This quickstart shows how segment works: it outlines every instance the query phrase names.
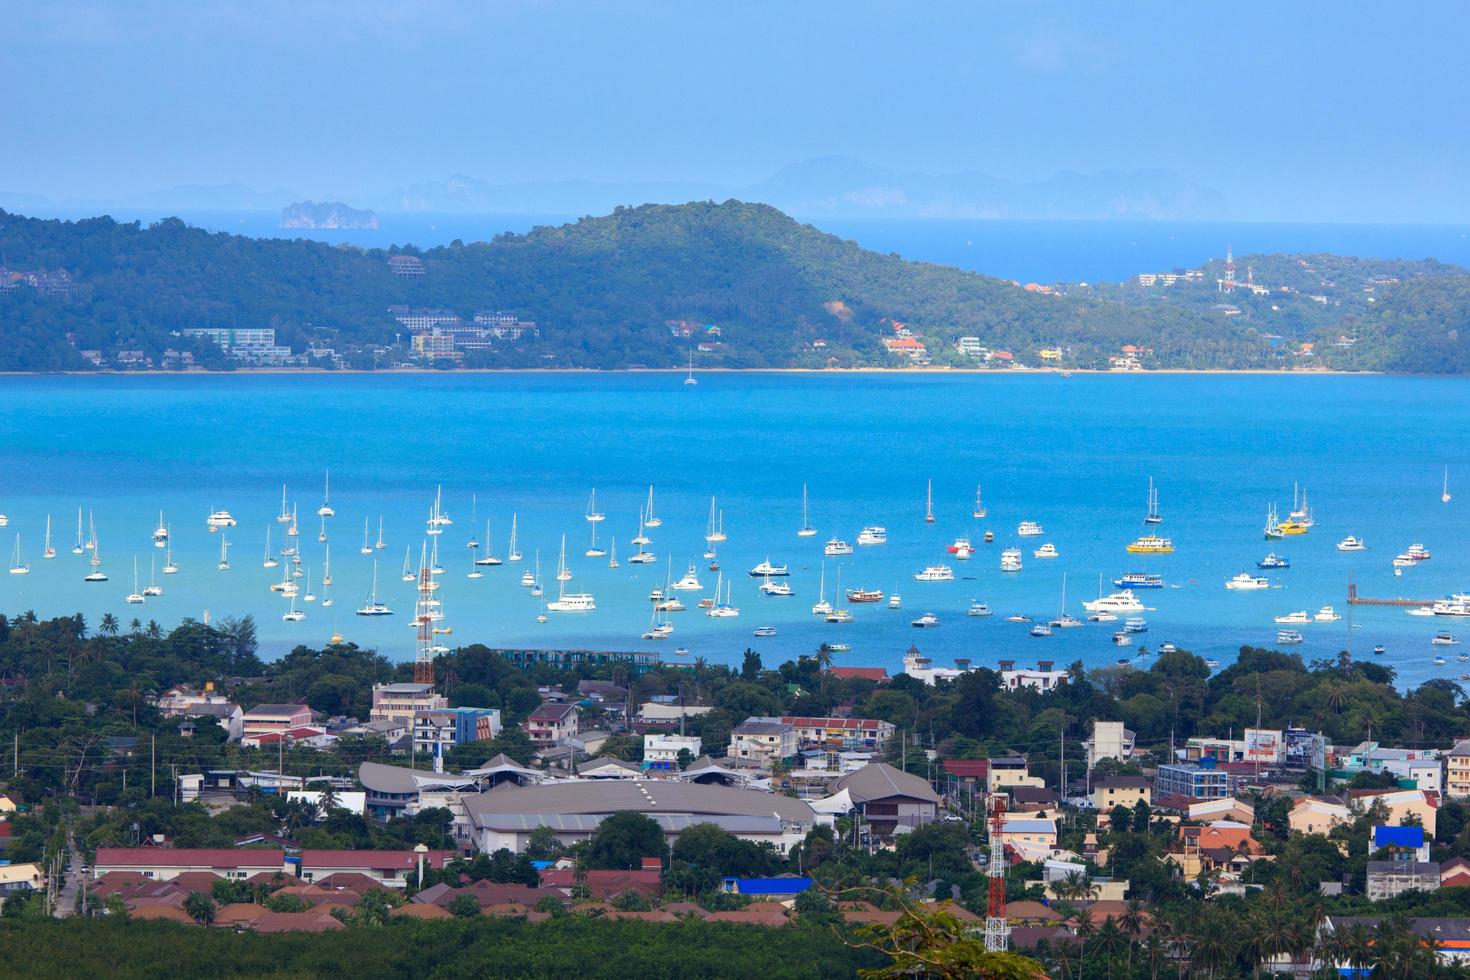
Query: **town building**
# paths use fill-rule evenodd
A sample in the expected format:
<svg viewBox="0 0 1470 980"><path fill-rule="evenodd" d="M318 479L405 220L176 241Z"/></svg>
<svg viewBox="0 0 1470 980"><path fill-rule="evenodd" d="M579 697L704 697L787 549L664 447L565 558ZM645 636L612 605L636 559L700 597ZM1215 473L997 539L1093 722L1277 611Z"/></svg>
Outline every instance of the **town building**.
<svg viewBox="0 0 1470 980"><path fill-rule="evenodd" d="M455 746L495 738L501 732L501 714L498 708L457 707L414 711L413 719L413 746L415 752L428 752L439 756Z"/></svg>
<svg viewBox="0 0 1470 980"><path fill-rule="evenodd" d="M1141 802L1147 806L1151 801L1150 783L1145 776L1112 775L1100 777L1093 780L1092 787L1091 802L1098 811L1105 813L1118 806L1122 806L1131 809Z"/></svg>
<svg viewBox="0 0 1470 980"><path fill-rule="evenodd" d="M425 849L421 851L409 850L376 851L372 850L332 850L304 849L300 855L300 878L309 884L339 874L354 874L366 876L384 887L401 889L405 887L409 878L421 869L442 869L447 862L457 856L455 851Z"/></svg>
<svg viewBox="0 0 1470 980"><path fill-rule="evenodd" d="M796 755L798 747L795 727L779 718L752 716L732 729L729 754L732 758L768 767L775 761L787 759Z"/></svg>
<svg viewBox="0 0 1470 980"><path fill-rule="evenodd" d="M931 659L922 655L916 646L911 646L905 654L903 661L904 673L931 687L941 680L953 680L974 669L968 659L956 658L956 668L934 667Z"/></svg>
<svg viewBox="0 0 1470 980"><path fill-rule="evenodd" d="M277 343L275 328L187 328L182 331L183 336L204 339L214 344L234 360L249 366L299 366L306 363L306 359L293 353L292 348Z"/></svg>
<svg viewBox="0 0 1470 980"><path fill-rule="evenodd" d="M1041 691L1051 691L1066 683L1070 675L1068 671L1055 669L1053 661L1038 661L1037 668L1017 668L1014 660L1000 660L998 665L1001 678L1001 687L1006 690L1013 691L1023 688L1029 688Z"/></svg>
<svg viewBox="0 0 1470 980"><path fill-rule="evenodd" d="M389 683L374 685L372 691L372 707L370 711L370 720L399 720L410 724L418 711L430 711L446 709L448 705L447 698L434 692L432 685L423 683Z"/></svg>
<svg viewBox="0 0 1470 980"><path fill-rule="evenodd" d="M794 728L799 749L816 748L853 751L858 750L882 751L893 737L896 730L891 722L871 719L831 717L782 716L780 721Z"/></svg>
<svg viewBox="0 0 1470 980"><path fill-rule="evenodd" d="M1402 790L1362 789L1347 791L1348 806L1355 814L1367 812L1376 805L1381 804L1386 814L1384 823L1392 825L1402 825L1418 822L1432 837L1436 831L1438 812L1438 796L1415 789Z"/></svg>
<svg viewBox="0 0 1470 980"><path fill-rule="evenodd" d="M1017 754L989 758L987 766L986 789L988 793L1004 793L1016 787L1043 787L1044 783L1040 776L1032 776L1029 772L1029 762L1025 756Z"/></svg>
<svg viewBox="0 0 1470 980"><path fill-rule="evenodd" d="M1101 759L1113 759L1125 762L1132 759L1135 747L1136 735L1121 722L1095 720L1093 724L1092 736L1083 742L1086 753L1086 767L1091 771Z"/></svg>
<svg viewBox="0 0 1470 980"><path fill-rule="evenodd" d="M1335 826L1352 822L1353 818L1346 805L1340 798L1333 796L1310 795L1302 798L1294 804L1288 814L1288 827L1291 832L1326 835Z"/></svg>
<svg viewBox="0 0 1470 980"><path fill-rule="evenodd" d="M242 715L242 735L246 737L283 732L293 729L310 727L311 718L311 708L304 704L261 704Z"/></svg>
<svg viewBox="0 0 1470 980"><path fill-rule="evenodd" d="M911 828L935 822L942 799L923 778L906 773L884 763L873 763L851 774L842 777L834 783L832 797L820 802L830 804L823 812L858 812L875 835L890 836L900 827Z"/></svg>
<svg viewBox="0 0 1470 980"><path fill-rule="evenodd" d="M664 771L677 770L680 752L688 752L691 762L699 757L702 745L701 737L657 733L644 735L643 769Z"/></svg>
<svg viewBox="0 0 1470 980"><path fill-rule="evenodd" d="M1436 892L1440 887L1440 865L1435 862L1408 860L1368 861L1367 868L1365 894L1370 901L1379 901L1393 898L1410 891Z"/></svg>
<svg viewBox="0 0 1470 980"><path fill-rule="evenodd" d="M541 705L531 713L527 720L525 728L528 736L533 743L539 746L549 746L561 744L578 732L578 716L576 706L569 704L546 703Z"/></svg>
<svg viewBox="0 0 1470 980"><path fill-rule="evenodd" d="M417 256L403 255L389 256L387 262L390 272L397 276L405 278L420 278L424 276L426 271L423 262Z"/></svg>
<svg viewBox="0 0 1470 980"><path fill-rule="evenodd" d="M1444 792L1450 799L1462 799L1470 796L1470 739L1458 741L1444 756L1445 771L1444 776Z"/></svg>
<svg viewBox="0 0 1470 980"><path fill-rule="evenodd" d="M166 881L188 872L205 872L230 880L244 880L258 874L294 873L286 863L284 851L277 849L136 847L132 848L101 847L97 849L93 866L93 876L99 878L110 872L133 872L153 880Z"/></svg>
<svg viewBox="0 0 1470 980"><path fill-rule="evenodd" d="M1231 795L1229 774L1216 766L1213 759L1207 758L1198 763L1177 763L1160 765L1155 778L1154 795L1160 797L1175 794L1199 800L1220 799Z"/></svg>

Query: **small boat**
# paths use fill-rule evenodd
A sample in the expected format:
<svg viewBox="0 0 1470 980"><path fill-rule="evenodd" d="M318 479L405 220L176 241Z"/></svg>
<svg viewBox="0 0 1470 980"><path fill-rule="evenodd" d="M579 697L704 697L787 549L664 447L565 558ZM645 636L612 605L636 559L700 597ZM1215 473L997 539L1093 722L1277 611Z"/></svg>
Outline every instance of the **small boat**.
<svg viewBox="0 0 1470 980"><path fill-rule="evenodd" d="M798 537L809 537L814 536L817 532L815 528L810 524L808 513L808 499L807 486L804 482L802 490L802 523L797 533Z"/></svg>
<svg viewBox="0 0 1470 980"><path fill-rule="evenodd" d="M1138 633L1147 632L1148 627L1145 620L1139 617L1131 617L1124 620L1124 631L1131 633Z"/></svg>
<svg viewBox="0 0 1470 980"><path fill-rule="evenodd" d="M677 656L687 656L690 654L690 650L685 647L679 647L674 649L673 653Z"/></svg>
<svg viewBox="0 0 1470 980"><path fill-rule="evenodd" d="M1137 539L1126 547L1127 552L1137 554L1169 554L1175 550L1171 539L1154 535L1146 535Z"/></svg>
<svg viewBox="0 0 1470 980"><path fill-rule="evenodd" d="M1277 624L1287 625L1304 624L1312 622L1311 618L1305 610L1298 610L1285 615L1275 617L1273 621Z"/></svg>
<svg viewBox="0 0 1470 980"><path fill-rule="evenodd" d="M589 500L585 517L588 522L595 523L605 521L605 514L597 510L596 501L596 491L593 487Z"/></svg>
<svg viewBox="0 0 1470 980"><path fill-rule="evenodd" d="M769 597L791 597L794 593L789 583L782 581L773 581L768 578L759 587L761 593Z"/></svg>
<svg viewBox="0 0 1470 980"><path fill-rule="evenodd" d="M1036 522L1028 520L1020 522L1017 529L1017 534L1022 537L1033 536L1041 536L1044 532L1042 526Z"/></svg>
<svg viewBox="0 0 1470 980"><path fill-rule="evenodd" d="M335 511L331 506L329 500L329 470L324 471L324 488L323 503L316 513L323 518L330 518L335 516Z"/></svg>
<svg viewBox="0 0 1470 980"><path fill-rule="evenodd" d="M850 589L846 591L846 599L852 603L875 603L879 602L884 598L884 594L881 590L871 589Z"/></svg>
<svg viewBox="0 0 1470 980"><path fill-rule="evenodd" d="M932 479L928 481L926 500L926 504L925 523L935 523L935 518L932 505Z"/></svg>
<svg viewBox="0 0 1470 980"><path fill-rule="evenodd" d="M1432 658L1432 663L1437 666L1444 666L1447 662L1446 658L1441 655L1437 655Z"/></svg>
<svg viewBox="0 0 1470 980"><path fill-rule="evenodd" d="M992 612L986 603L976 600L971 603L967 610L967 615L971 617L987 617L992 615Z"/></svg>
<svg viewBox="0 0 1470 980"><path fill-rule="evenodd" d="M1113 642L1119 646L1127 646L1132 644L1132 638L1128 632L1120 630L1113 634Z"/></svg>
<svg viewBox="0 0 1470 980"><path fill-rule="evenodd" d="M1453 635L1444 631L1440 631L1431 640L1432 645L1439 645L1446 646L1457 645L1459 642Z"/></svg>
<svg viewBox="0 0 1470 980"><path fill-rule="evenodd" d="M1034 550L1033 556L1038 559L1050 559L1058 557L1059 553L1055 546L1051 543L1046 543Z"/></svg>
<svg viewBox="0 0 1470 980"><path fill-rule="evenodd" d="M20 535L18 532L16 536L12 562L8 572L13 575L24 575L29 573L31 569L29 563L21 561L21 542Z"/></svg>
<svg viewBox="0 0 1470 980"><path fill-rule="evenodd" d="M935 564L926 567L923 571L914 575L915 581L948 581L954 579L953 571L949 566L942 564Z"/></svg>
<svg viewBox="0 0 1470 980"><path fill-rule="evenodd" d="M1257 590L1269 588L1269 580L1263 576L1253 576L1243 571L1225 582L1225 588L1232 590Z"/></svg>
<svg viewBox="0 0 1470 980"><path fill-rule="evenodd" d="M127 595L125 601L129 604L141 604L145 602L145 596L141 593L138 582L138 564L135 556L133 564L133 591Z"/></svg>
<svg viewBox="0 0 1470 980"><path fill-rule="evenodd" d="M1372 651L1373 655L1381 656L1386 654L1386 645L1380 644L1374 647Z"/></svg>
<svg viewBox="0 0 1470 980"><path fill-rule="evenodd" d="M1163 642L1159 648L1159 653L1164 654L1173 653L1177 652L1177 646L1171 642Z"/></svg>
<svg viewBox="0 0 1470 980"><path fill-rule="evenodd" d="M827 644L829 651L835 653L845 653L850 652L851 648L850 644L839 642Z"/></svg>
<svg viewBox="0 0 1470 980"><path fill-rule="evenodd" d="M1149 481L1147 511L1144 520L1145 524L1154 525L1161 524L1163 520L1159 510L1158 491L1152 477L1149 477Z"/></svg>
<svg viewBox="0 0 1470 980"><path fill-rule="evenodd" d="M1163 588L1164 581L1161 575L1152 573L1130 572L1113 581L1113 585L1118 588L1131 590L1138 589L1156 589Z"/></svg>
<svg viewBox="0 0 1470 980"><path fill-rule="evenodd" d="M771 577L784 577L789 575L788 566L783 564L779 565L772 564L768 557L749 570L748 574L752 577L766 578Z"/></svg>
<svg viewBox="0 0 1470 980"><path fill-rule="evenodd" d="M857 545L868 546L884 544L887 540L886 527L871 525L863 528L857 538Z"/></svg>
<svg viewBox="0 0 1470 980"><path fill-rule="evenodd" d="M1258 568L1265 569L1283 569L1290 568L1290 562L1288 558L1276 555L1272 552L1267 555L1256 563Z"/></svg>
<svg viewBox="0 0 1470 980"><path fill-rule="evenodd" d="M983 533L983 543L994 543L995 536L993 531L988 530Z"/></svg>
<svg viewBox="0 0 1470 980"><path fill-rule="evenodd" d="M888 608L896 610L902 608L902 600L900 595L896 592L889 595L888 604Z"/></svg>
<svg viewBox="0 0 1470 980"><path fill-rule="evenodd" d="M1132 661L1128 658L1117 658L1116 665L1123 668L1131 668L1133 665Z"/></svg>
<svg viewBox="0 0 1470 980"><path fill-rule="evenodd" d="M1205 665L1211 670L1216 669L1221 665L1219 660L1212 658L1206 658L1204 661Z"/></svg>
<svg viewBox="0 0 1470 980"><path fill-rule="evenodd" d="M972 513L972 517L977 520L982 519L987 516L988 511L983 504L980 485L977 484L975 503Z"/></svg>
<svg viewBox="0 0 1470 980"><path fill-rule="evenodd" d="M160 511L158 525L152 533L152 539L156 548L161 548L165 547L168 539L169 529L165 522L163 513ZM49 514L48 516L48 535L49 533Z"/></svg>
<svg viewBox="0 0 1470 980"><path fill-rule="evenodd" d="M1004 621L1012 623L1028 623L1032 622L1032 618L1028 616L1020 614L1013 614L1006 617Z"/></svg>
<svg viewBox="0 0 1470 980"><path fill-rule="evenodd" d="M1353 535L1349 535L1337 544L1337 550L1341 552L1357 552L1366 550L1366 546L1363 540Z"/></svg>
<svg viewBox="0 0 1470 980"><path fill-rule="evenodd" d="M940 624L939 618L932 613L927 612L919 617L911 621L911 626L917 628L927 628L938 627Z"/></svg>
<svg viewBox="0 0 1470 980"><path fill-rule="evenodd" d="M1011 548L1003 551L1000 557L1000 563L999 567L1001 572L1018 572L1022 570L1022 564L1021 553L1019 549Z"/></svg>
<svg viewBox="0 0 1470 980"><path fill-rule="evenodd" d="M1029 631L1029 635L1033 637L1048 637L1053 635L1053 630L1050 625L1043 623L1035 623Z"/></svg>
<svg viewBox="0 0 1470 980"><path fill-rule="evenodd" d="M1314 620L1318 622L1331 622L1340 621L1342 618L1331 605L1324 605L1314 614Z"/></svg>
<svg viewBox="0 0 1470 980"><path fill-rule="evenodd" d="M770 626L759 626L753 632L753 636L758 637L769 637L777 635L777 628Z"/></svg>
<svg viewBox="0 0 1470 980"><path fill-rule="evenodd" d="M1093 622L1115 622L1118 618L1114 613L1106 611L1092 612L1088 617L1088 621Z"/></svg>
<svg viewBox="0 0 1470 980"><path fill-rule="evenodd" d="M824 545L824 555L828 557L839 557L853 554L854 550L851 544L834 536Z"/></svg>

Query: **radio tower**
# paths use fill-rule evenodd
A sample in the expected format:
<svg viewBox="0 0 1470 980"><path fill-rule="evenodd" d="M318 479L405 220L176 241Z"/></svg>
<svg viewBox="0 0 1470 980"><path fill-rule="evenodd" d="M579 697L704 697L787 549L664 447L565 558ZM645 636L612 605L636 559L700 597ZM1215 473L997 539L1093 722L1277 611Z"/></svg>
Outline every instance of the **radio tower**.
<svg viewBox="0 0 1470 980"><path fill-rule="evenodd" d="M989 824L989 836L990 850L987 871L989 879L988 910L985 931L985 945L988 952L1005 952L1008 948L1009 930L1006 912L1005 854L1002 838L1005 798L998 794L992 794Z"/></svg>
<svg viewBox="0 0 1470 980"><path fill-rule="evenodd" d="M417 634L414 682L433 685L435 681L433 659L433 623L438 617L439 601L432 595L439 585L433 578L433 571L427 556L427 545L421 548L421 560L418 578L418 589L419 595L415 608L415 623Z"/></svg>
<svg viewBox="0 0 1470 980"><path fill-rule="evenodd" d="M1231 246L1227 246L1227 255L1225 265L1224 279L1222 284L1225 292L1233 292L1236 286L1236 270Z"/></svg>

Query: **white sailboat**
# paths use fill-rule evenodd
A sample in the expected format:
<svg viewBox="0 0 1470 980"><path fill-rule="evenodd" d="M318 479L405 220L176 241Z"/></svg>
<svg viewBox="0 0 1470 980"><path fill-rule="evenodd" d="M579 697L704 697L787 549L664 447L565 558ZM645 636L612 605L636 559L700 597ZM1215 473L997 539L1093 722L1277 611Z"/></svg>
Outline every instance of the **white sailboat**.
<svg viewBox="0 0 1470 980"><path fill-rule="evenodd" d="M72 553L76 555L80 555L84 553L84 543L82 519L82 508L79 506L77 517L77 532L75 544L72 549Z"/></svg>
<svg viewBox="0 0 1470 980"><path fill-rule="evenodd" d="M477 566L498 566L504 563L502 559L493 553L493 542L490 523L487 519L485 527L485 556L477 557L473 563Z"/></svg>
<svg viewBox="0 0 1470 980"><path fill-rule="evenodd" d="M360 549L360 554L372 554L374 549L370 542L369 520L365 516L364 521L364 532L363 543Z"/></svg>
<svg viewBox="0 0 1470 980"><path fill-rule="evenodd" d="M163 574L168 575L173 574L177 574L179 570L173 559L172 552L172 539L170 534L170 540L166 550Z"/></svg>
<svg viewBox="0 0 1470 980"><path fill-rule="evenodd" d="M607 551L598 545L596 537L596 532L597 524L593 523L590 527L591 531L589 545L585 552L586 557L605 557Z"/></svg>
<svg viewBox="0 0 1470 980"><path fill-rule="evenodd" d="M723 530L722 512L717 511L716 499L712 495L707 530L705 537L706 543L714 543L725 542L727 538Z"/></svg>
<svg viewBox="0 0 1470 980"><path fill-rule="evenodd" d="M283 622L301 622L306 618L304 611L296 609L296 599L294 595L290 599L290 607L287 612L282 615Z"/></svg>
<svg viewBox="0 0 1470 980"><path fill-rule="evenodd" d="M935 518L932 505L932 478L927 483L925 523L935 523Z"/></svg>
<svg viewBox="0 0 1470 980"><path fill-rule="evenodd" d="M556 578L558 582L565 582L571 580L573 576L565 557L565 533L562 537L561 551Z"/></svg>
<svg viewBox="0 0 1470 980"><path fill-rule="evenodd" d="M572 577L566 563L565 534L562 538L558 573L557 577L559 584L557 599L546 604L547 611L568 612L590 612L596 609L594 596L587 592L567 593L564 588L564 583Z"/></svg>
<svg viewBox="0 0 1470 980"><path fill-rule="evenodd" d="M162 511L160 511L158 524L152 534L153 543L156 548L162 548L166 545L169 533L168 527L165 523Z"/></svg>
<svg viewBox="0 0 1470 980"><path fill-rule="evenodd" d="M522 561L523 557L517 546L517 514L513 512L512 523L506 560L510 562L517 562Z"/></svg>
<svg viewBox="0 0 1470 980"><path fill-rule="evenodd" d="M405 556L402 573L402 580L408 582L415 581L416 576L411 567L411 549L407 545L405 551Z"/></svg>
<svg viewBox="0 0 1470 980"><path fill-rule="evenodd" d="M693 347L689 351L688 373L682 384L686 386L695 386L699 382L694 377L692 373Z"/></svg>
<svg viewBox="0 0 1470 980"><path fill-rule="evenodd" d="M54 559L56 555L56 551L52 544L51 533L51 517L48 513L46 523L46 527L43 548L43 559Z"/></svg>
<svg viewBox="0 0 1470 980"><path fill-rule="evenodd" d="M609 569L615 569L619 567L619 564L616 553L616 540L614 536L611 540L610 555L608 565Z"/></svg>
<svg viewBox="0 0 1470 980"><path fill-rule="evenodd" d="M335 516L335 510L330 506L329 499L329 470L324 470L324 488L323 503L317 512L320 517L327 518Z"/></svg>
<svg viewBox="0 0 1470 980"><path fill-rule="evenodd" d="M369 595L363 607L357 609L357 615L364 616L373 616L392 615L392 610L383 603L379 601L377 595L378 573L378 562L374 560L372 582Z"/></svg>
<svg viewBox="0 0 1470 980"><path fill-rule="evenodd" d="M381 550L385 549L383 518L380 514L377 538L374 546L376 550Z"/></svg>
<svg viewBox="0 0 1470 980"><path fill-rule="evenodd" d="M541 579L539 563L539 549L535 551L534 570L534 574L532 575L531 590L530 594L534 597L540 597L544 591Z"/></svg>
<svg viewBox="0 0 1470 980"><path fill-rule="evenodd" d="M230 569L230 564L228 560L228 539L227 534L221 534L220 543L220 557L217 566L221 571Z"/></svg>
<svg viewBox="0 0 1470 980"><path fill-rule="evenodd" d="M287 503L287 485L283 483L282 488L281 503L281 507L280 511L276 517L276 522L280 524L288 524L292 523L292 515Z"/></svg>
<svg viewBox="0 0 1470 980"><path fill-rule="evenodd" d="M804 482L802 490L802 523L800 528L797 533L799 537L810 537L816 535L817 531L811 524L809 520L808 503L808 491L807 486Z"/></svg>
<svg viewBox="0 0 1470 980"><path fill-rule="evenodd" d="M267 524L264 556L262 567L266 569L271 569L277 567L279 563L272 550L271 541L271 529Z"/></svg>
<svg viewBox="0 0 1470 980"><path fill-rule="evenodd" d="M819 599L812 607L812 615L825 616L832 611L832 604L825 599L825 562L822 562L819 579Z"/></svg>
<svg viewBox="0 0 1470 980"><path fill-rule="evenodd" d="M150 556L150 569L149 582L148 586L144 588L143 593L146 597L155 597L163 595L163 588L156 583L156 554Z"/></svg>
<svg viewBox="0 0 1470 980"><path fill-rule="evenodd" d="M138 578L138 563L135 555L133 563L133 591L127 595L125 601L129 604L141 604L145 602L145 598L139 589Z"/></svg>
<svg viewBox="0 0 1470 980"><path fill-rule="evenodd" d="M290 522L286 532L288 537L295 538L299 536L299 524L297 518L297 507L293 502Z"/></svg>
<svg viewBox="0 0 1470 980"><path fill-rule="evenodd" d="M1144 524L1161 524L1163 519L1159 511L1158 496L1158 491L1152 477L1149 477L1147 511L1144 520Z"/></svg>
<svg viewBox="0 0 1470 980"><path fill-rule="evenodd" d="M594 487L590 496L586 514L586 520L595 523L605 520L605 514L597 510L596 503L596 491Z"/></svg>
<svg viewBox="0 0 1470 980"><path fill-rule="evenodd" d="M472 494L472 508L470 529L470 535L466 543L466 547L472 549L476 549L479 543L475 536L473 528L478 525L477 510L477 494Z"/></svg>
<svg viewBox="0 0 1470 980"><path fill-rule="evenodd" d="M30 570L30 564L21 560L21 543L20 534L16 533L13 557L9 572L13 575L20 575L29 574Z"/></svg>
<svg viewBox="0 0 1470 980"><path fill-rule="evenodd" d="M981 490L981 486L977 484L975 505L972 513L972 517L977 520L986 517L988 512L983 503Z"/></svg>
<svg viewBox="0 0 1470 980"><path fill-rule="evenodd" d="M325 548L324 563L324 568L322 578L322 584L325 588L331 586L333 582L330 569L330 544Z"/></svg>
<svg viewBox="0 0 1470 980"><path fill-rule="evenodd" d="M89 561L92 571L84 577L84 582L97 583L108 581L108 576L101 569L100 549L94 523L91 528L90 542L91 554Z"/></svg>
<svg viewBox="0 0 1470 980"><path fill-rule="evenodd" d="M305 576L306 581L305 590L302 596L303 602L315 602L317 597L312 591L311 587L310 570L307 568Z"/></svg>
<svg viewBox="0 0 1470 980"><path fill-rule="evenodd" d="M319 542L324 543L327 541L326 517L322 517L320 520L320 527L318 539Z"/></svg>
<svg viewBox="0 0 1470 980"><path fill-rule="evenodd" d="M662 524L662 520L655 515L654 506L654 487L650 484L645 511L644 526L651 528L659 528Z"/></svg>
<svg viewBox="0 0 1470 980"><path fill-rule="evenodd" d="M1441 499L1442 503L1449 503L1451 500L1451 495L1448 489L1448 470L1446 465L1444 472Z"/></svg>

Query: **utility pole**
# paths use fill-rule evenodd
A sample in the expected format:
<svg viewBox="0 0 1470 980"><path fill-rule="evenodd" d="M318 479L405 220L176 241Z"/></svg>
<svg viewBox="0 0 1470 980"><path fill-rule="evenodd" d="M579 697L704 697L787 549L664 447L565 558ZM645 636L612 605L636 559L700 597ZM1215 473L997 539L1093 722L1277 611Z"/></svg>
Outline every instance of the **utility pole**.
<svg viewBox="0 0 1470 980"><path fill-rule="evenodd" d="M156 732L151 736L150 745L150 797L156 795Z"/></svg>

